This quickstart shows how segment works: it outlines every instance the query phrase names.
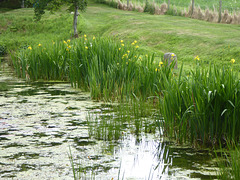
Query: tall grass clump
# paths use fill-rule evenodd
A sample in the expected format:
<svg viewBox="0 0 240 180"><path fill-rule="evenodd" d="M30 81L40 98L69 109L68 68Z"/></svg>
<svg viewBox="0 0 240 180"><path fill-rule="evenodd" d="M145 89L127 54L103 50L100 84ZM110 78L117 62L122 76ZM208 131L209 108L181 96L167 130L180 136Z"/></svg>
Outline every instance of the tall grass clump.
<svg viewBox="0 0 240 180"><path fill-rule="evenodd" d="M163 94L163 97L160 103L160 109L165 121L165 133L176 139L181 143L186 142L190 142L196 145L211 146L215 146L226 143L226 141L233 143L239 141L240 133L238 130L240 127L240 122L237 120L240 115L240 83L237 74L232 71L231 67L222 68L214 65L209 67L208 69L201 68L198 65L195 70L191 71L189 75L185 76L181 75L177 78L170 80Z"/></svg>
<svg viewBox="0 0 240 180"><path fill-rule="evenodd" d="M154 60L154 54L142 54L138 49L139 47L136 41L130 43L126 43L122 40L116 40L105 38L87 37L85 34L83 37L73 41L69 40L61 42L52 42L46 45L40 44L21 49L16 55L12 57L14 66L18 75L21 77L33 80L43 79L46 80L59 80L70 81L72 86L90 91L93 99L102 99L108 101L117 99L121 101L129 100L132 97L137 97L146 100L148 97L156 95L163 86L162 75L164 73L172 74L170 70L166 71L171 67L164 66Z"/></svg>
<svg viewBox="0 0 240 180"><path fill-rule="evenodd" d="M231 148L231 146L229 150L225 150L221 149L221 159L218 158L218 165L220 169L219 174L219 179L227 180L232 179L236 179L234 180L240 179L240 151L238 147Z"/></svg>

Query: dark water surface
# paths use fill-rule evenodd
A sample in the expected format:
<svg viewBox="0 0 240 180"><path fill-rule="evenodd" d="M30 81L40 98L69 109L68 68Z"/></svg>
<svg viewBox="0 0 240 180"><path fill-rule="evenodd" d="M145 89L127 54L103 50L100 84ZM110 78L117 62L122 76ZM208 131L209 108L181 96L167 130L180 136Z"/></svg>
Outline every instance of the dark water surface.
<svg viewBox="0 0 240 180"><path fill-rule="evenodd" d="M212 155L207 151L197 151L187 147L179 147L164 141L159 131L151 127L146 127L156 122L150 117L146 117L137 119L131 118L125 116L117 111L118 106L113 104L106 104L99 102L95 102L90 99L89 93L82 92L71 87L68 83L56 82L47 82L27 83L15 77L13 73L6 64L1 66L0 75L0 179L73 179L73 175L71 166L68 155L71 147L71 153L75 163L75 167L80 167L82 179L176 179L212 179L216 178L216 166Z"/></svg>

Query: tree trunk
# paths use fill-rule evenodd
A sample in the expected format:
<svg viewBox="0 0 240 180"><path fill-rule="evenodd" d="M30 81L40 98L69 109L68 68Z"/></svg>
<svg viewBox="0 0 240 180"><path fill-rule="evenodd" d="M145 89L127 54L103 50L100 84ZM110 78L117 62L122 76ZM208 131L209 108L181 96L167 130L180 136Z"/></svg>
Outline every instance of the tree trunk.
<svg viewBox="0 0 240 180"><path fill-rule="evenodd" d="M222 0L219 0L219 14L218 23L220 23L222 18Z"/></svg>
<svg viewBox="0 0 240 180"><path fill-rule="evenodd" d="M194 0L192 0L192 9L191 16L193 16L194 10L195 5Z"/></svg>
<svg viewBox="0 0 240 180"><path fill-rule="evenodd" d="M22 3L21 8L24 8L24 0L22 0Z"/></svg>
<svg viewBox="0 0 240 180"><path fill-rule="evenodd" d="M77 30L77 26L78 12L78 7L76 4L75 8L74 17L73 25L74 29L74 37L77 38L78 36Z"/></svg>

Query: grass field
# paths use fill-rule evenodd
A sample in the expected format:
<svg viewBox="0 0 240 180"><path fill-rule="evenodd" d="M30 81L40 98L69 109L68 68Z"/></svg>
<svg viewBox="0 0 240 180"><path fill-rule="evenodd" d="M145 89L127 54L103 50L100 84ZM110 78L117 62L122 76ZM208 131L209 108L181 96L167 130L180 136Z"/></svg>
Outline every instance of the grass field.
<svg viewBox="0 0 240 180"><path fill-rule="evenodd" d="M194 58L198 55L202 64L208 64L211 62L224 65L229 65L231 58L235 59L234 69L239 70L240 68L239 57L240 53L240 38L239 33L240 25L216 24L182 17L170 16L156 16L143 13L123 11L111 8L104 5L89 4L87 12L81 15L79 19L78 29L81 34L100 36L106 37L111 36L131 42L135 40L139 41L140 45L140 50L148 52L152 52L156 53L156 59L160 60L164 53L169 52L174 52L178 57L179 64L184 63L186 68L190 68L195 65L193 63ZM65 40L71 38L72 30L72 15L64 11L53 14L46 13L41 21L37 23L33 21L33 9L20 9L9 11L0 14L0 33L0 44L6 44L8 51L23 46L32 45L40 43L49 43L53 40Z"/></svg>

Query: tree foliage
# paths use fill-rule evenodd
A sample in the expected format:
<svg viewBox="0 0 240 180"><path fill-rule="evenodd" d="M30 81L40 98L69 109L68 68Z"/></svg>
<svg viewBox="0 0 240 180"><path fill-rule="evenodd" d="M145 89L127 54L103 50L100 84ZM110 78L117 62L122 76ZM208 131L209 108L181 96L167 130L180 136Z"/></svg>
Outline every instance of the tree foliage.
<svg viewBox="0 0 240 180"><path fill-rule="evenodd" d="M35 18L38 22L40 20L42 16L45 12L45 10L48 10L52 12L58 10L61 6L66 5L68 6L71 11L75 9L76 7L81 11L85 11L85 10L87 6L87 0L34 0L34 6L33 4L35 14Z"/></svg>

